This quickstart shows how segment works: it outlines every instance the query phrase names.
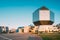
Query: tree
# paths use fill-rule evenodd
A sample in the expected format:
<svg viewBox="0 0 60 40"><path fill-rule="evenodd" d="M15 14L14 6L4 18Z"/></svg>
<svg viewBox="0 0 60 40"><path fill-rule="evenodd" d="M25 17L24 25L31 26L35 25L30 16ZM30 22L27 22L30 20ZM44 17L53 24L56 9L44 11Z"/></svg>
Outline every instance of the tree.
<svg viewBox="0 0 60 40"><path fill-rule="evenodd" d="M60 29L60 23L55 26L59 28L57 29Z"/></svg>

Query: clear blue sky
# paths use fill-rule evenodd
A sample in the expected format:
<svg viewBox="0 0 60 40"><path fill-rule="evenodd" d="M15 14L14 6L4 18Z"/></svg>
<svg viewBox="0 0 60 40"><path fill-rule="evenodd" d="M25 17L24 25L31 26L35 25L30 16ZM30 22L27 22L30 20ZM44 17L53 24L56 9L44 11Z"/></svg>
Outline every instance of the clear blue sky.
<svg viewBox="0 0 60 40"><path fill-rule="evenodd" d="M55 23L53 24L57 24L60 23L60 0L0 0L0 25L9 26L11 28L17 28L18 26L22 26L26 25L33 24L32 21L32 15L35 10L43 6L45 6L55 13Z"/></svg>

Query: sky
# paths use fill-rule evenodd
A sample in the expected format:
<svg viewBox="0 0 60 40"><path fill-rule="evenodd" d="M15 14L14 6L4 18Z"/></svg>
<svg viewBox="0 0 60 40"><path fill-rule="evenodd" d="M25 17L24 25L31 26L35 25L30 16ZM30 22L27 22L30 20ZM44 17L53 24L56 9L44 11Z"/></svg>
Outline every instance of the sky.
<svg viewBox="0 0 60 40"><path fill-rule="evenodd" d="M56 24L60 23L60 0L0 0L0 26L7 26L11 29L12 28L17 28L21 26L25 26L28 25L33 24L32 21L33 23L32 16L33 12L37 9L43 6L45 6L53 12L54 12L55 16L54 24Z"/></svg>

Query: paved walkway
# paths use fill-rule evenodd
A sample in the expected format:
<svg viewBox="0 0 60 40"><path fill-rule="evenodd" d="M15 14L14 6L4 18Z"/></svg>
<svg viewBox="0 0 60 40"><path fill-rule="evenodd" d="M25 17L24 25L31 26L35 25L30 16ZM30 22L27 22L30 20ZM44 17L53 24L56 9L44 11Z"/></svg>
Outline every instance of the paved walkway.
<svg viewBox="0 0 60 40"><path fill-rule="evenodd" d="M0 40L42 40L42 38L41 38L35 34L29 34L27 33L23 34L16 33L12 34L3 34L1 35L0 33Z"/></svg>

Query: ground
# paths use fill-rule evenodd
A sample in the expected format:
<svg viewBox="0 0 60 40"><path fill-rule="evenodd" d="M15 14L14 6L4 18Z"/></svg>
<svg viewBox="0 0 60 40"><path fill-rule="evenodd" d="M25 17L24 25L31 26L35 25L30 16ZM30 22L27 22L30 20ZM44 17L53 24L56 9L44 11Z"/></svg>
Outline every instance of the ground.
<svg viewBox="0 0 60 40"><path fill-rule="evenodd" d="M60 40L60 33L56 32L58 33L44 33L38 35L41 36L43 40Z"/></svg>
<svg viewBox="0 0 60 40"><path fill-rule="evenodd" d="M42 38L41 38L35 34L23 33L24 34L16 33L13 33L9 34L0 34L0 40L42 40Z"/></svg>

